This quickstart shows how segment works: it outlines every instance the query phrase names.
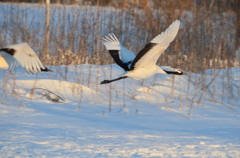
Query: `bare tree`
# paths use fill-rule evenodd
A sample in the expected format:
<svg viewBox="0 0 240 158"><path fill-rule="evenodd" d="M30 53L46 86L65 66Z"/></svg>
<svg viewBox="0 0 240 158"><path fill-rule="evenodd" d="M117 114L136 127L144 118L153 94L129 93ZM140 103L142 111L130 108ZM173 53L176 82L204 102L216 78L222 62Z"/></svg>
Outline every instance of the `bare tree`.
<svg viewBox="0 0 240 158"><path fill-rule="evenodd" d="M46 60L49 52L48 48L49 49L50 32L50 0L46 0L46 17L45 28L46 26L45 31L45 44L44 49L45 47L44 52L44 57Z"/></svg>

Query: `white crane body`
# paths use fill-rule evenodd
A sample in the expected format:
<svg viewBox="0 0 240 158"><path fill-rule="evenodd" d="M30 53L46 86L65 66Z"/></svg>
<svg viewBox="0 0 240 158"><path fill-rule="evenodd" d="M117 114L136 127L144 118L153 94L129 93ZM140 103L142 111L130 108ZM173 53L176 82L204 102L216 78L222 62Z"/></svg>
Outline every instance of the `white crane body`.
<svg viewBox="0 0 240 158"><path fill-rule="evenodd" d="M149 43L136 55L122 46L114 34L109 34L109 36L105 36L103 39L103 43L113 58L116 63L126 71L127 72L120 77L112 80L105 80L101 82L101 84L105 84L122 79L129 78L127 77L132 78L136 80L148 78L157 73L168 74L183 75L186 74L181 71L182 70L174 71L167 71L162 69L158 66L156 64L159 57L174 39L176 36L178 32L180 25L180 21L176 20L163 32L157 36Z"/></svg>

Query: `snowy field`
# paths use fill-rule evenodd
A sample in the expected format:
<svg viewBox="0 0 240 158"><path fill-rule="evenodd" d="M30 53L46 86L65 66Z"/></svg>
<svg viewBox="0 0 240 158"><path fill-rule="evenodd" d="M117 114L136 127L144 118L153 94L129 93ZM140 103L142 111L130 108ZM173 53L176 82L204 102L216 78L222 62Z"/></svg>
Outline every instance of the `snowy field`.
<svg viewBox="0 0 240 158"><path fill-rule="evenodd" d="M59 66L51 67L56 73L42 73L35 75L27 74L21 67L15 71L1 70L0 81L2 85L0 89L1 102L0 107L0 158L13 157L18 158L35 157L72 157L90 158L95 157L139 157L144 158L149 157L153 158L164 157L207 157L224 158L228 157L235 158L240 157L240 89L240 68L234 68L227 70L208 70L201 74L192 73L188 76L156 75L149 79L137 81L131 79L127 79L107 85L100 85L100 80L118 77L123 72L117 65L98 66L94 65L81 65L77 66ZM224 86L224 80L231 83L231 94Z"/></svg>

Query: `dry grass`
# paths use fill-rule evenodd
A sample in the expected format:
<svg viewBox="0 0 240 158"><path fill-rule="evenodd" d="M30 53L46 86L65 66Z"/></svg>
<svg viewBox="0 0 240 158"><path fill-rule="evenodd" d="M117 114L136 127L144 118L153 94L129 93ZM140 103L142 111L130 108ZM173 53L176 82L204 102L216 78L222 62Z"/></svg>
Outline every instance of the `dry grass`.
<svg viewBox="0 0 240 158"><path fill-rule="evenodd" d="M101 43L101 37L111 32L115 34L123 45L132 51L137 53L154 37L163 31L176 19L181 19L181 27L177 37L161 57L158 62L159 65L165 65L191 72L200 72L207 69L215 69L236 67L240 67L240 48L237 48L239 39L238 33L239 25L239 15L235 12L234 8L223 9L225 6L218 6L217 2L213 0L210 4L203 2L203 3L187 0L182 3L166 1L153 1L154 5L149 5L146 0L142 0L141 3L131 1L120 4L113 4L114 7L88 6L66 5L51 5L51 12L50 35L49 39L46 38L45 15L45 5L13 4L6 3L0 5L0 26L2 31L0 35L0 45L3 46L23 42L28 42L39 55L45 65L72 65L85 64L106 65L114 62ZM223 97L230 97L239 96L240 93L234 96L231 84L231 78L226 75L222 81L222 85L229 88L221 90ZM204 87L214 84L214 76L212 82L208 82L206 78L201 78L198 83L204 89L203 93L209 89ZM61 72L60 76L66 80L68 79L68 68L67 66L65 72ZM111 109L111 98L113 94L110 89L109 96L109 109ZM213 98L216 97L216 88L213 93ZM178 96L182 99L185 96ZM81 98L78 104L81 105ZM189 77L189 83L192 78ZM174 94L174 90L170 93ZM45 48L48 44L48 49Z"/></svg>
<svg viewBox="0 0 240 158"><path fill-rule="evenodd" d="M186 71L197 72L207 69L211 69L235 67L239 67L239 52L236 54L237 44L236 46L237 16L232 11L217 13L212 10L208 10L205 5L197 12L193 5L187 9L177 7L173 4L165 4L166 6L173 5L170 10L166 9L161 6L162 10L153 8L143 4L133 8L130 4L122 8L81 6L51 6L50 39L45 38L46 31L45 28L45 5L7 4L1 5L1 17L2 21L0 25L3 31L0 36L0 42L2 46L22 42L28 42L40 55L44 63L48 65L73 65L85 63L94 64L106 64L113 63L100 41L103 36L110 32L115 33L124 46L137 53L147 43L154 37L166 29L170 23L176 19L180 19L182 24L178 36L162 56L158 63L161 65L166 65L182 69ZM48 45L49 49L44 48Z"/></svg>

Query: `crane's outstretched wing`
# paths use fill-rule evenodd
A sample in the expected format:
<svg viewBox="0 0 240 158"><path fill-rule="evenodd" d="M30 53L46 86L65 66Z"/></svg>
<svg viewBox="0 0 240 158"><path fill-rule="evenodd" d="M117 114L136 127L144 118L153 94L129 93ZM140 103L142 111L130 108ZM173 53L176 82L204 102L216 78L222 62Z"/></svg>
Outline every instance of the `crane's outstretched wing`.
<svg viewBox="0 0 240 158"><path fill-rule="evenodd" d="M103 37L103 43L116 63L118 65L124 69L125 71L129 71L131 63L134 59L136 56L135 54L124 47L122 46L114 34L110 34L107 36Z"/></svg>
<svg viewBox="0 0 240 158"><path fill-rule="evenodd" d="M10 69L11 68L21 66L25 68L27 72L36 73L40 71L46 71L46 68L39 59L37 55L34 51L28 44L29 43L23 43L19 44L13 45L3 48L0 49L0 54L6 61ZM47 69L50 71L52 70Z"/></svg>
<svg viewBox="0 0 240 158"><path fill-rule="evenodd" d="M176 20L163 32L157 36L138 53L136 57L133 61L131 65L130 70L132 70L136 67L143 67L155 64L160 56L163 52L175 38L178 32L180 25L180 21L178 20Z"/></svg>

